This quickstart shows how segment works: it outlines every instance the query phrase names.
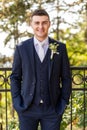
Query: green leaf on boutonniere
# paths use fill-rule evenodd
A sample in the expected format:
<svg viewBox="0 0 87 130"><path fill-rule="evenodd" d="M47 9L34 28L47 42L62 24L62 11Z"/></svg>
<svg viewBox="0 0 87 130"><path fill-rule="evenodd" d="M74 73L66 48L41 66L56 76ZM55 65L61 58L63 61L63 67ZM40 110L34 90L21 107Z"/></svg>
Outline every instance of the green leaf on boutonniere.
<svg viewBox="0 0 87 130"><path fill-rule="evenodd" d="M56 43L51 43L49 44L49 48L51 51L51 59L52 59L54 54L59 54L58 50L57 52L57 47L60 45Z"/></svg>

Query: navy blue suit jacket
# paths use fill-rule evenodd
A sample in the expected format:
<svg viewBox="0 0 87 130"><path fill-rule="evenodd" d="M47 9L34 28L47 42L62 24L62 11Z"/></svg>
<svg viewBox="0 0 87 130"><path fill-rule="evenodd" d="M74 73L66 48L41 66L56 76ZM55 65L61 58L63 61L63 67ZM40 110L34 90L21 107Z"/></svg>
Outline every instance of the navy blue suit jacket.
<svg viewBox="0 0 87 130"><path fill-rule="evenodd" d="M35 90L36 79L35 76L34 59L33 50L34 52L33 45L33 38L31 38L23 42L19 45L17 45L15 50L13 63L12 72L11 77L10 75L11 83L11 91L12 95L13 105L17 112L22 112L26 110L30 105L32 102L34 96ZM49 43L55 43L59 44L57 51L60 53L58 54L54 54L54 55L53 59L50 58L51 52L50 48L49 50L48 48L49 54L49 89L51 100L52 106L53 104L58 111L64 109L65 105L63 104L68 104L69 102L70 95L71 91L71 78L69 62L68 58L65 44L62 43L54 40L54 39L49 38Z"/></svg>

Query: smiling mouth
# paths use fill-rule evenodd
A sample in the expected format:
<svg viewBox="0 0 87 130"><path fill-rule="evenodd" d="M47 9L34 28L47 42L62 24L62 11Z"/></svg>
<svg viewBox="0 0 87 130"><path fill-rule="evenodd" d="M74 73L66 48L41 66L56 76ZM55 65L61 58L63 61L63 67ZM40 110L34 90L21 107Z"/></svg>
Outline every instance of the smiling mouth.
<svg viewBox="0 0 87 130"><path fill-rule="evenodd" d="M41 31L38 31L39 34L43 34L45 32Z"/></svg>

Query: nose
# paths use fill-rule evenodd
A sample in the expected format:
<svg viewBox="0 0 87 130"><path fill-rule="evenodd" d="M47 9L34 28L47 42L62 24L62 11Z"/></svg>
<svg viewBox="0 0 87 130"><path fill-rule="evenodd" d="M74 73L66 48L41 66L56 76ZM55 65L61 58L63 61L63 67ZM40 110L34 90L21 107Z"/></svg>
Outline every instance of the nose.
<svg viewBox="0 0 87 130"><path fill-rule="evenodd" d="M39 28L42 28L43 26L43 24L41 22L39 25Z"/></svg>

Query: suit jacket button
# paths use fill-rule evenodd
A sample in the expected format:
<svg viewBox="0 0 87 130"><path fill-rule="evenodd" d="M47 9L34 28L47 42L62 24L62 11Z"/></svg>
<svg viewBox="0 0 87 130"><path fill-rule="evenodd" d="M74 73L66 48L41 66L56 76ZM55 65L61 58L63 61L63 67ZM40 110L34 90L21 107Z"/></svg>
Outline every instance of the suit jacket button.
<svg viewBox="0 0 87 130"><path fill-rule="evenodd" d="M32 96L32 93L28 94L31 96Z"/></svg>

